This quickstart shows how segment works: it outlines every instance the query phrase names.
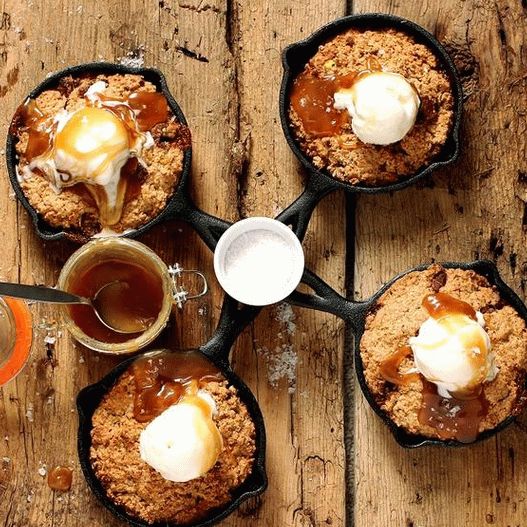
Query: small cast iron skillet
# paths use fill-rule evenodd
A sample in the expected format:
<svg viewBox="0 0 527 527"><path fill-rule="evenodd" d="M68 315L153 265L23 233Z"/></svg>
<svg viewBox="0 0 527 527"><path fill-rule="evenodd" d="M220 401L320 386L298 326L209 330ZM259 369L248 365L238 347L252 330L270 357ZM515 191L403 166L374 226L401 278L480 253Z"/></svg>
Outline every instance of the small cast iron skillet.
<svg viewBox="0 0 527 527"><path fill-rule="evenodd" d="M282 126L287 142L307 173L307 180L304 192L276 218L291 226L301 239L307 229L310 217L317 203L330 192L341 188L351 193L372 194L399 190L413 184L427 175L437 168L453 162L459 155L459 131L461 119L463 98L461 84L455 66L443 46L430 33L420 26L408 20L391 15L378 13L347 16L336 20L320 28L306 39L293 44L284 49L282 57L284 72L280 91L279 108ZM453 109L453 123L448 137L442 149L433 161L405 179L393 184L378 186L352 185L334 178L327 170L315 167L311 160L302 150L291 129L289 117L289 96L294 80L317 51L321 44L351 28L366 29L377 29L392 28L410 35L419 43L423 44L435 54L450 80L454 102Z"/></svg>
<svg viewBox="0 0 527 527"><path fill-rule="evenodd" d="M379 406L366 383L360 349L360 342L365 330L365 320L367 315L375 306L380 296L398 280L407 274L414 271L421 271L427 268L430 264L424 264L409 270L395 277L387 283L368 300L359 302L348 301L312 272L306 270L303 277L302 282L306 284L314 291L314 295L296 291L286 300L291 304L332 313L346 320L350 325L354 334L354 359L357 378L362 391L366 399L374 411L388 427L400 445L407 448L413 448L428 445L457 446L467 446L467 444L454 440L446 440L434 439L419 435L414 435L397 426ZM495 286L502 299L513 307L522 318L527 322L527 308L515 292L503 282L494 263L486 260L479 260L469 263L442 263L443 267L471 270L487 278L490 284ZM493 429L481 433L474 442L479 442L492 436L508 426L514 420L514 416L510 416Z"/></svg>
<svg viewBox="0 0 527 527"><path fill-rule="evenodd" d="M213 337L198 350L216 365L231 385L237 389L238 395L245 404L254 423L256 432L256 447L255 458L252 472L239 488L234 491L232 501L225 506L212 511L205 519L191 523L186 523L184 527L203 527L215 524L222 520L237 509L247 499L263 493L267 486L267 479L265 467L266 434L262 413L254 395L244 383L233 371L229 363L229 352L237 336L252 319L246 318L250 315L240 313L232 302L224 302L219 324ZM151 525L130 515L121 507L108 498L90 463L92 416L102 400L118 379L138 356L136 355L120 364L98 382L85 388L78 394L77 403L79 418L78 441L78 451L81 468L90 489L104 506L117 517L135 527L178 527L183 524L161 522Z"/></svg>
<svg viewBox="0 0 527 527"><path fill-rule="evenodd" d="M179 218L191 224L210 247L224 230L228 224L199 210L192 202L188 189L191 169L192 150L190 146L184 153L182 172L173 194L169 199L164 209L154 218L139 228L122 236L133 238L139 237L155 225L168 219ZM95 62L69 67L55 73L47 78L28 94L28 98L37 98L43 91L55 88L61 79L70 75L76 77L86 75L111 74L135 74L140 75L156 86L159 91L163 93L173 114L181 124L187 125L186 119L181 109L169 91L165 77L159 70L151 68L136 68L113 63ZM77 241L82 241L79 237L60 229L47 224L28 201L17 179L17 171L18 157L15 150L17 138L8 132L6 147L6 158L9 177L14 191L17 197L31 217L38 235L45 240L55 240L68 238Z"/></svg>

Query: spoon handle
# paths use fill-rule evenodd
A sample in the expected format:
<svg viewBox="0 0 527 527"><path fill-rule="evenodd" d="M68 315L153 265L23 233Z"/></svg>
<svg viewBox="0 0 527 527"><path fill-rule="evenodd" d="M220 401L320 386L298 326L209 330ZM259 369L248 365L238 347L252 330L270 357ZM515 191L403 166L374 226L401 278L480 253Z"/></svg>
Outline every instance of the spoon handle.
<svg viewBox="0 0 527 527"><path fill-rule="evenodd" d="M79 304L91 303L87 299L74 295L70 293L52 288L19 284L0 282L0 296L6 296L50 303Z"/></svg>

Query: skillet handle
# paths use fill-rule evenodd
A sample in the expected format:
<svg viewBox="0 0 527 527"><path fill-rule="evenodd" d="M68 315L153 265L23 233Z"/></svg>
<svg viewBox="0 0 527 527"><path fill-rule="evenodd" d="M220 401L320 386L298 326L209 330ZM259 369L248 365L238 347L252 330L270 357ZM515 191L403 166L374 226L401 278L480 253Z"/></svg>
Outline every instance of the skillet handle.
<svg viewBox="0 0 527 527"><path fill-rule="evenodd" d="M307 230L311 216L318 202L335 188L330 182L317 177L314 175L310 175L305 188L298 198L275 218L287 225L291 225L293 230L298 238L302 241Z"/></svg>
<svg viewBox="0 0 527 527"><path fill-rule="evenodd" d="M192 226L196 231L210 250L214 251L220 237L231 225L231 223L208 214L191 204L181 218Z"/></svg>
<svg viewBox="0 0 527 527"><path fill-rule="evenodd" d="M219 321L215 331L213 335L209 341L200 347L200 351L204 354L210 357L224 366L228 367L230 350L237 338L242 332L246 326L252 322L262 308L258 307L244 305L240 307L238 301L225 294Z"/></svg>
<svg viewBox="0 0 527 527"><path fill-rule="evenodd" d="M301 281L312 289L315 294L311 294L294 291L286 300L288 303L302 307L328 312L347 320L354 325L362 319L369 305L369 301L363 302L355 302L349 301L342 296L317 275L306 268Z"/></svg>

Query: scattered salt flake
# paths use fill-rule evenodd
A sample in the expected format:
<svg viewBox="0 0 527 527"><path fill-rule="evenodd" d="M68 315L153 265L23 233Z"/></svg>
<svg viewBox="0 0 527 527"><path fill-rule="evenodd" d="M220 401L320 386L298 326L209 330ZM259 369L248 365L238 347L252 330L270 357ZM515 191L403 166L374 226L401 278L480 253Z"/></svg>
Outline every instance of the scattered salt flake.
<svg viewBox="0 0 527 527"><path fill-rule="evenodd" d="M26 498L28 503L31 503L32 502L32 498L33 498L32 494L28 494L27 498Z"/></svg>
<svg viewBox="0 0 527 527"><path fill-rule="evenodd" d="M76 12L79 14L82 14L83 13L83 9L84 9L82 5L80 5L76 8Z"/></svg>
<svg viewBox="0 0 527 527"><path fill-rule="evenodd" d="M124 56L117 59L118 63L125 66L139 68L144 66L144 57L145 49L143 45L142 45L137 48L129 52Z"/></svg>
<svg viewBox="0 0 527 527"><path fill-rule="evenodd" d="M79 362L80 364L84 364L85 362L85 360L83 356L81 355L79 358Z"/></svg>
<svg viewBox="0 0 527 527"><path fill-rule="evenodd" d="M29 403L25 415L29 422L33 422L34 420L34 409L33 404Z"/></svg>
<svg viewBox="0 0 527 527"><path fill-rule="evenodd" d="M286 380L288 385L288 391L291 395L296 389L296 368L298 361L297 355L293 348L290 344L281 344L272 352L265 348L261 348L258 352L262 354L267 363L267 372L269 384L275 389L281 380Z"/></svg>
<svg viewBox="0 0 527 527"><path fill-rule="evenodd" d="M11 462L11 458L7 457L3 457L2 460L4 463L9 464Z"/></svg>
<svg viewBox="0 0 527 527"><path fill-rule="evenodd" d="M56 337L51 335L46 335L44 338L44 342L47 344L54 345L56 342Z"/></svg>
<svg viewBox="0 0 527 527"><path fill-rule="evenodd" d="M41 464L38 470L38 474L42 477L45 477L47 474L47 469L46 465L41 463Z"/></svg>
<svg viewBox="0 0 527 527"><path fill-rule="evenodd" d="M5 436L4 437L4 441L8 442L9 440L9 436L7 435Z"/></svg>

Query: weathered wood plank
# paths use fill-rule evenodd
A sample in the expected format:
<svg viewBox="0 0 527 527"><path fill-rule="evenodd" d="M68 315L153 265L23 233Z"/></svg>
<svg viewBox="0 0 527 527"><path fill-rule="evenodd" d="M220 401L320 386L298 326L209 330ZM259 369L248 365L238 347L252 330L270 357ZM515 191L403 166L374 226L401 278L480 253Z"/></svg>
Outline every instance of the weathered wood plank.
<svg viewBox="0 0 527 527"><path fill-rule="evenodd" d="M273 308L264 311L236 348L234 358L237 369L256 391L265 416L268 435L267 463L270 486L260 503L250 503L239 520L225 522L229 525L344 525L344 469L341 367L343 343L343 324L331 316L294 309L296 329L287 326L288 315ZM232 12L233 34L232 49L236 58L240 121L239 142L245 155L238 178L240 190L239 208L242 215L276 215L300 192L302 184L301 170L285 142L278 117L278 93L282 75L281 52L284 46L305 37L323 23L345 13L345 2L339 0L325 1L294 3L288 2L234 2ZM335 195L328 198L316 212L304 245L308 264L339 289L344 288L345 218L343 195Z"/></svg>
<svg viewBox="0 0 527 527"><path fill-rule="evenodd" d="M391 3L373 0L354 1L354 11L388 11L411 19L428 28L450 47L463 75L467 99L463 130L463 155L455 166L434 175L424 187L408 189L390 196L360 197L356 203L355 288L358 297L367 297L393 275L419 263L432 261L471 260L480 257L495 259L506 280L521 294L525 296L525 232L523 223L525 204L525 117L526 27L525 8L521 2L458 2ZM430 525L438 526L524 525L526 512L524 491L527 475L524 464L518 461L525 458L525 433L522 426L514 426L494 439L477 446L456 450L428 448L412 451L401 450L358 392L355 399L355 525L384 526L388 524L409 526Z"/></svg>
<svg viewBox="0 0 527 527"><path fill-rule="evenodd" d="M215 214L232 219L236 216L236 181L231 178L231 155L236 122L232 59L227 42L227 5L222 1L203 14L190 6L181 8L176 2L116 1L109 3L59 1L52 4L36 1L16 2L7 0L1 3L0 34L1 85L6 85L8 73L18 68L18 76L2 98L2 137L17 105L31 88L50 71L86 61L132 59L162 69L174 94L184 110L193 133L194 159L193 183L199 205ZM80 388L97 380L119 360L102 357L76 345L58 328L52 332L57 338L56 346L46 348L44 341L47 331L41 328L36 331L31 364L18 379L0 392L0 458L9 458L9 462L0 462L0 516L5 526L44 527L55 525L84 525L107 527L120 524L101 508L86 487L76 459L76 416L74 412L74 399ZM26 213L12 198L4 167L2 167L0 204L6 226L0 234L3 250L1 278L28 282L54 284L62 265L76 246L59 243L42 243L34 234ZM168 263L177 261L187 267L198 267L213 277L211 254L186 224L172 222L155 229L142 240L159 252ZM212 293L204 301L187 306L182 314L178 312L168 336L173 346L186 348L199 345L210 336L214 328L222 295L218 287L212 287ZM43 464L50 466L59 463L74 467L74 484L70 493L54 496L37 470ZM33 306L34 321L42 327L55 319L54 309L44 306Z"/></svg>

